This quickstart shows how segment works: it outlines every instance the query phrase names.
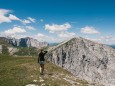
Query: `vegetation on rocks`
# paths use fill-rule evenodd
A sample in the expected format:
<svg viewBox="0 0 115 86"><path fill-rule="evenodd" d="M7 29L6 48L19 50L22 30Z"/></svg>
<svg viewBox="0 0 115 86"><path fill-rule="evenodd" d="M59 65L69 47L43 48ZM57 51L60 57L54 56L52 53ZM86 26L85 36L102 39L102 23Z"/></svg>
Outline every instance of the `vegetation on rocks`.
<svg viewBox="0 0 115 86"><path fill-rule="evenodd" d="M14 55L23 56L37 56L38 54L38 49L34 47L28 47L30 48L26 47L18 47L18 52L14 53Z"/></svg>
<svg viewBox="0 0 115 86"><path fill-rule="evenodd" d="M9 55L9 52L7 46L3 45L2 48L2 54L7 55Z"/></svg>

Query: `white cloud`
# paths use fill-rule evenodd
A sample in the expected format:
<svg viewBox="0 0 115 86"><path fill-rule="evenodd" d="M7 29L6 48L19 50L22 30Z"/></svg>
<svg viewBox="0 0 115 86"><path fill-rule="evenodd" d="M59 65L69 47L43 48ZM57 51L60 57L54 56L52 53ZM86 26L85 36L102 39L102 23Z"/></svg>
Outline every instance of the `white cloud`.
<svg viewBox="0 0 115 86"><path fill-rule="evenodd" d="M63 31L59 33L57 33L57 36L59 36L55 39L60 39L59 42L70 39L74 37L79 37L73 32Z"/></svg>
<svg viewBox="0 0 115 86"><path fill-rule="evenodd" d="M14 27L11 29L9 29L5 31L4 30L4 34L9 35L21 33L25 33L27 31L25 29L18 27Z"/></svg>
<svg viewBox="0 0 115 86"><path fill-rule="evenodd" d="M40 37L45 37L45 35L41 33L38 33L37 36Z"/></svg>
<svg viewBox="0 0 115 86"><path fill-rule="evenodd" d="M102 43L105 44L115 44L115 39L114 36L113 38L111 34L106 36L101 36L100 38Z"/></svg>
<svg viewBox="0 0 115 86"><path fill-rule="evenodd" d="M62 32L57 35L61 38L71 38L76 36L76 34L72 32L71 33L66 31L67 32Z"/></svg>
<svg viewBox="0 0 115 86"><path fill-rule="evenodd" d="M29 35L19 34L13 34L9 36L8 34L7 37L15 38L18 39L22 38L29 37Z"/></svg>
<svg viewBox="0 0 115 86"><path fill-rule="evenodd" d="M98 38L88 38L88 37L85 39L91 40L98 43L102 43L102 39Z"/></svg>
<svg viewBox="0 0 115 86"><path fill-rule="evenodd" d="M37 34L31 37L38 40L39 41L45 41L51 43L56 43L57 42L58 43L64 40L58 37L50 36L40 33Z"/></svg>
<svg viewBox="0 0 115 86"><path fill-rule="evenodd" d="M20 21L24 24L28 24L32 22L26 19Z"/></svg>
<svg viewBox="0 0 115 86"><path fill-rule="evenodd" d="M66 23L61 25L55 24L51 24L53 25L46 24L45 27L46 30L52 31L56 32L54 31L65 31L69 29L70 27L71 29L71 25L68 23Z"/></svg>
<svg viewBox="0 0 115 86"><path fill-rule="evenodd" d="M12 20L21 20L19 18L14 15L10 14L9 16L9 14L11 11L12 10L0 9L0 23L7 22L12 22Z"/></svg>
<svg viewBox="0 0 115 86"><path fill-rule="evenodd" d="M29 17L26 19L20 21L24 24L28 24L33 22L34 24L35 20L36 19Z"/></svg>
<svg viewBox="0 0 115 86"><path fill-rule="evenodd" d="M114 37L110 34L111 35L101 36L95 38L87 37L84 38L100 43L105 44L111 44L109 45L115 44L115 37Z"/></svg>
<svg viewBox="0 0 115 86"><path fill-rule="evenodd" d="M104 36L99 37L102 39L111 39L112 37L111 33L110 35Z"/></svg>
<svg viewBox="0 0 115 86"><path fill-rule="evenodd" d="M29 35L19 34L6 34L3 32L1 32L0 35L2 37L9 37L18 39L26 37L29 37Z"/></svg>
<svg viewBox="0 0 115 86"><path fill-rule="evenodd" d="M11 21L8 16L5 16L10 12L12 12L10 10L2 9L0 9L0 23L7 22L11 22Z"/></svg>
<svg viewBox="0 0 115 86"><path fill-rule="evenodd" d="M38 40L39 41L54 42L59 42L56 38L52 36L48 36L41 33L39 33L31 37Z"/></svg>
<svg viewBox="0 0 115 86"><path fill-rule="evenodd" d="M112 39L115 43L115 38L111 38L111 41Z"/></svg>
<svg viewBox="0 0 115 86"><path fill-rule="evenodd" d="M52 38L53 41L55 40L56 42L60 42L74 37L77 37L77 35L74 32L68 32L68 29L70 29L72 26L69 23L65 23L66 24L58 25L58 24L52 24L52 25L47 24L45 25L45 29L49 31L49 33L54 33L54 34L56 37L55 38ZM53 36L52 36L53 37ZM51 39L51 38L50 39Z"/></svg>
<svg viewBox="0 0 115 86"><path fill-rule="evenodd" d="M55 31L49 31L49 33L55 33Z"/></svg>
<svg viewBox="0 0 115 86"><path fill-rule="evenodd" d="M51 36L40 33L37 34L31 37L37 39L39 41L44 41L52 43L56 43L57 41L57 43L61 42L65 40L67 40L74 37L77 37L75 33L63 32L62 32L58 34L55 34L55 37L54 35L52 36L51 34Z"/></svg>
<svg viewBox="0 0 115 86"><path fill-rule="evenodd" d="M0 36L3 37L9 37L19 39L20 38L29 37L31 35L27 34L27 32L24 28L20 26L14 25L15 26L11 29L5 30L5 31L0 33Z"/></svg>
<svg viewBox="0 0 115 86"><path fill-rule="evenodd" d="M11 10L1 9L0 10L0 15L5 15L9 13L10 11L11 13Z"/></svg>
<svg viewBox="0 0 115 86"><path fill-rule="evenodd" d="M34 30L36 29L32 26L24 26L28 29L30 30Z"/></svg>
<svg viewBox="0 0 115 86"><path fill-rule="evenodd" d="M21 20L19 18L14 15L10 14L9 15L9 19L14 20Z"/></svg>
<svg viewBox="0 0 115 86"><path fill-rule="evenodd" d="M90 34L100 34L99 30L98 32L94 27L85 26L87 27L81 28L81 33Z"/></svg>
<svg viewBox="0 0 115 86"><path fill-rule="evenodd" d="M35 22L35 19L30 17L26 18L32 22Z"/></svg>
<svg viewBox="0 0 115 86"><path fill-rule="evenodd" d="M28 24L33 22L34 24L35 20L36 19L29 17L26 19L20 19L14 15L12 14L8 14L12 12L11 10L1 9L0 10L0 23L7 22L13 22L11 21L16 20L22 22L24 24Z"/></svg>

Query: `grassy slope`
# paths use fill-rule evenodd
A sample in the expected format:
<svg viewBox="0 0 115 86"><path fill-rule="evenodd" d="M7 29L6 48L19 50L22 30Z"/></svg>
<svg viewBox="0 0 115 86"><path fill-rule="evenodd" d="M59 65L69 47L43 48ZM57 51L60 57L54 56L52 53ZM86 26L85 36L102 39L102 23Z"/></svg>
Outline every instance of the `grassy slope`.
<svg viewBox="0 0 115 86"><path fill-rule="evenodd" d="M45 84L44 86L72 86L72 84L76 84L76 86L88 86L88 83L85 81L80 80L76 78L68 72L67 71L62 69L62 68L56 66L49 62L46 62L45 69L45 75L40 75L39 66L37 62L37 58L35 57L31 58L33 57L16 57L6 56L0 55L0 86L24 86L28 84L35 84L39 86L43 86L42 85ZM42 83L42 79L44 80ZM50 75L48 74L51 73ZM37 81L34 81L35 80Z"/></svg>
<svg viewBox="0 0 115 86"><path fill-rule="evenodd" d="M17 47L18 51L14 53L14 55L23 56L37 56L38 54L38 49L33 47L27 48L29 47Z"/></svg>
<svg viewBox="0 0 115 86"><path fill-rule="evenodd" d="M22 56L37 56L40 51L38 48L32 47L27 48L29 47L17 47L18 51L13 54L13 55ZM45 50L47 50L49 46L45 47L42 48Z"/></svg>

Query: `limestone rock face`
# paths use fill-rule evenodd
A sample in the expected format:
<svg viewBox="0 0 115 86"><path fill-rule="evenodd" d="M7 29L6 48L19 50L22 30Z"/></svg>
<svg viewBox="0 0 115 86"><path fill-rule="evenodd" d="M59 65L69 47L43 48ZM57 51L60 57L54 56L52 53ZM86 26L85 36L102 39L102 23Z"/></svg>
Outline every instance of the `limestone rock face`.
<svg viewBox="0 0 115 86"><path fill-rule="evenodd" d="M13 47L8 47L8 51L10 55L13 55L16 51L17 53L18 49Z"/></svg>
<svg viewBox="0 0 115 86"><path fill-rule="evenodd" d="M70 40L62 43L50 49L49 53L47 55L48 59L53 63L67 70L73 74L74 75L82 79L84 79L88 81L93 82L100 84L102 84L106 86L115 86L115 49L112 48L108 46L91 41L80 37L76 38L73 38Z"/></svg>
<svg viewBox="0 0 115 86"><path fill-rule="evenodd" d="M20 40L19 39L11 38L9 39L8 37L7 42L15 47L19 46L20 44Z"/></svg>
<svg viewBox="0 0 115 86"><path fill-rule="evenodd" d="M48 46L48 43L44 42L40 42L35 39L33 39L28 37L26 38L21 38L19 44L19 46L26 47L37 47L38 48Z"/></svg>
<svg viewBox="0 0 115 86"><path fill-rule="evenodd" d="M2 45L0 45L0 55L2 52Z"/></svg>
<svg viewBox="0 0 115 86"><path fill-rule="evenodd" d="M40 42L35 39L29 37L18 39L13 38L9 38L1 37L2 39L3 40L8 43L15 47L19 47L17 46L22 47L34 47L39 48L43 47L48 46L48 43L46 42Z"/></svg>

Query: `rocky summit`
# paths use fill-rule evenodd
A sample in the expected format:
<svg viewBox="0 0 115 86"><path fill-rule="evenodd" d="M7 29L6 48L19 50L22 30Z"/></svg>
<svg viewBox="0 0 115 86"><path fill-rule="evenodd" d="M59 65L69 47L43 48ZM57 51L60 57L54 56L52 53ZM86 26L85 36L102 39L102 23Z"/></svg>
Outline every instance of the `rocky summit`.
<svg viewBox="0 0 115 86"><path fill-rule="evenodd" d="M56 46L49 49L49 53L47 55L48 59L53 63L67 70L73 74L74 75L82 79L84 79L90 82L91 82L104 85L105 86L115 86L115 49L112 48L103 44L98 43L79 37L77 38L73 38L67 41L63 42Z"/></svg>

